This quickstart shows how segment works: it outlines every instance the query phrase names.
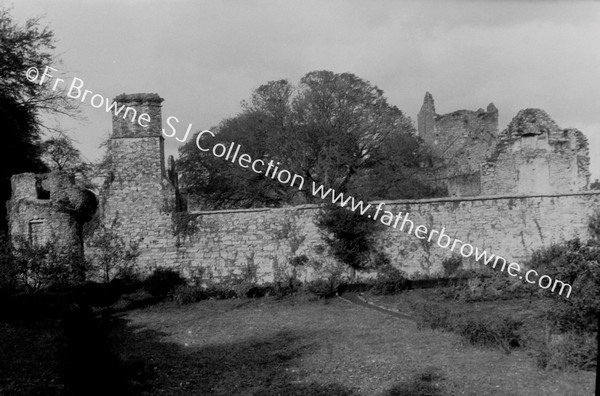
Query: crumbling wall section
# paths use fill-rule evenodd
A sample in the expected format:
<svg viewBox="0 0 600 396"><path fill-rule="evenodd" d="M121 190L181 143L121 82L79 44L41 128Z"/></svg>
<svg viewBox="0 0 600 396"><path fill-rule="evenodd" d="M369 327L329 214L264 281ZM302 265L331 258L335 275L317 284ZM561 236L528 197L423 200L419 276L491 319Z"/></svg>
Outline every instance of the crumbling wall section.
<svg viewBox="0 0 600 396"><path fill-rule="evenodd" d="M589 181L589 152L586 138L580 131L573 129L562 129L541 109L526 109L520 111L501 135L496 149L482 167L482 194L487 195L509 194L554 193L570 193L587 189Z"/></svg>
<svg viewBox="0 0 600 396"><path fill-rule="evenodd" d="M478 190L480 165L490 155L496 142L498 131L498 110L491 102L486 110L480 109L476 111L460 110L444 115L436 115L433 98L430 93L426 93L423 105L418 115L418 133L431 150L435 158L433 167L438 169L451 196L461 196L477 194Z"/></svg>
<svg viewBox="0 0 600 396"><path fill-rule="evenodd" d="M60 250L83 254L82 226L95 212L97 204L96 198L93 193L76 185L73 175L66 172L55 171L47 174L40 174L26 173L15 175L11 178L12 195L7 204L9 231L14 244L24 240L34 245L42 245L48 242L56 243Z"/></svg>

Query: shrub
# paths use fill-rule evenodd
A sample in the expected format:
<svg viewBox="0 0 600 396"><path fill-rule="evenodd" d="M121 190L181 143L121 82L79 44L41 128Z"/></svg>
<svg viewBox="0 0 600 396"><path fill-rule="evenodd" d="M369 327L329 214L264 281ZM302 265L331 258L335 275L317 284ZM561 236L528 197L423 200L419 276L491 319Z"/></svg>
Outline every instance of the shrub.
<svg viewBox="0 0 600 396"><path fill-rule="evenodd" d="M592 371L596 370L597 364L598 345L596 335L592 334L580 334L573 332L568 332L563 334L552 336L545 342L541 350L536 356L538 366L543 369L548 369L569 370L576 369Z"/></svg>
<svg viewBox="0 0 600 396"><path fill-rule="evenodd" d="M185 284L185 281L178 272L167 268L156 268L152 274L143 281L144 289L154 297L158 299L164 299L179 286Z"/></svg>
<svg viewBox="0 0 600 396"><path fill-rule="evenodd" d="M437 293L447 299L456 300L467 302L475 302L501 300L506 300L515 298L530 297L537 293L537 289L528 284L523 281L494 270L486 269L482 271L464 272L467 276L466 282L462 281L452 286L440 289Z"/></svg>
<svg viewBox="0 0 600 396"><path fill-rule="evenodd" d="M92 269L96 270L101 276L103 281L107 283L115 277L124 277L133 272L133 267L137 258L139 255L138 244L131 242L128 244L112 229L118 224L116 218L111 227L109 227L101 223L88 238L87 243L88 247L87 252Z"/></svg>
<svg viewBox="0 0 600 396"><path fill-rule="evenodd" d="M270 290L270 294L276 297L281 298L290 295L296 294L300 290L302 286L302 282L297 279L293 277L289 277L286 282L281 280L273 284Z"/></svg>
<svg viewBox="0 0 600 396"><path fill-rule="evenodd" d="M8 254L9 263L5 275L11 277L16 286L22 286L30 290L35 290L48 287L81 284L85 281L86 264L77 251L67 250L61 247L54 238L42 245L34 245L24 238L16 237L15 246L11 248Z"/></svg>
<svg viewBox="0 0 600 396"><path fill-rule="evenodd" d="M306 287L308 291L320 298L329 298L334 297L337 293L341 283L339 277L331 276L326 279L317 279L307 283Z"/></svg>
<svg viewBox="0 0 600 396"><path fill-rule="evenodd" d="M230 287L220 284L210 284L205 290L207 294L209 299L225 299L236 298L237 294Z"/></svg>
<svg viewBox="0 0 600 396"><path fill-rule="evenodd" d="M176 302L183 305L198 302L209 298L209 293L206 289L202 287L197 285L193 286L184 285L180 285L172 292L173 300Z"/></svg>
<svg viewBox="0 0 600 396"><path fill-rule="evenodd" d="M460 335L469 343L475 345L495 347L502 349L504 352L509 353L511 349L520 347L522 343L521 329L523 324L522 322L509 317L503 317L499 316L489 317L467 318L460 314L452 313L450 309L439 304L431 303L421 303L423 304L413 305L413 310L416 314L416 320L418 328L423 328L440 329L450 331Z"/></svg>
<svg viewBox="0 0 600 396"><path fill-rule="evenodd" d="M368 217L334 204L328 204L319 212L316 223L319 228L323 233L324 239L329 246L334 257L338 260L354 270L368 269L375 265L374 260L379 256L376 246L375 233L383 227L381 223L373 221Z"/></svg>
<svg viewBox="0 0 600 396"><path fill-rule="evenodd" d="M529 263L540 275L544 274L572 285L572 291L568 299L566 294L548 293L550 297L554 299L554 305L550 313L550 318L559 331L573 331L594 333L598 331L598 325L597 318L600 312L600 240L591 240L583 244L578 238L534 252Z"/></svg>
<svg viewBox="0 0 600 396"><path fill-rule="evenodd" d="M408 287L408 280L406 276L406 273L394 267L390 263L381 268L376 279L373 284L372 291L375 294L396 294L404 290Z"/></svg>
<svg viewBox="0 0 600 396"><path fill-rule="evenodd" d="M444 276L449 277L455 275L462 265L462 259L460 255L454 254L452 256L447 258L442 261L442 265L444 272Z"/></svg>
<svg viewBox="0 0 600 396"><path fill-rule="evenodd" d="M522 340L520 332L523 322L509 317L501 317L496 316L488 318L470 318L461 322L454 326L454 330L469 342L474 345L497 347L508 353L513 349L521 346Z"/></svg>

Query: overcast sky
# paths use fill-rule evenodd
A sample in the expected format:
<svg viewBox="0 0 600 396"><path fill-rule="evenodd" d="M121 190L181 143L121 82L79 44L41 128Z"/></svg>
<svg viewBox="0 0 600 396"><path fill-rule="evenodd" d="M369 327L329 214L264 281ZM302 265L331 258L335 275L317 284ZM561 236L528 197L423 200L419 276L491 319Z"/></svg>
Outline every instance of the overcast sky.
<svg viewBox="0 0 600 396"><path fill-rule="evenodd" d="M465 108L475 110L493 102L499 110L501 131L520 109L531 107L545 109L561 128L577 127L589 138L593 179L600 176L600 85L600 2L596 1L372 1L230 1L52 0L0 0L0 5L13 6L11 14L20 23L31 17L44 15L43 23L50 26L58 40L57 50L64 64L55 66L68 76L82 79L87 89L110 98L122 93L155 92L163 97L163 121L169 116L176 116L184 124L193 123L194 130L207 129L240 111L240 101L249 97L253 89L268 81L285 78L294 83L309 71L326 69L336 72L350 72L382 88L390 102L401 109L415 121L426 91L432 92L439 115ZM80 107L87 119L81 122L61 120L88 159L95 160L101 155L97 145L111 130L111 118L104 110L93 108L87 101ZM176 141L166 138L167 153L176 154Z"/></svg>

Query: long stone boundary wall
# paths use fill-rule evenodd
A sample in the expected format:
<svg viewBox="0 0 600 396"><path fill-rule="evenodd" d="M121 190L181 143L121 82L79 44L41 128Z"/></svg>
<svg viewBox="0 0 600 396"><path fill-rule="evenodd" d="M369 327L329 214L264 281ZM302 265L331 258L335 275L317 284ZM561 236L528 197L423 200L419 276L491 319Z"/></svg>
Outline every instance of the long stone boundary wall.
<svg viewBox="0 0 600 396"><path fill-rule="evenodd" d="M176 266L189 276L199 275L219 277L243 272L255 268L260 281L269 281L291 271L289 261L293 256L307 255L313 263L328 265L335 263L328 253L327 246L314 222L318 209L317 204L283 208L194 212L187 214L192 224L188 233L175 238L171 235L156 235L154 242L143 246L139 259L142 267ZM394 201L386 202L384 209L395 214L399 211L408 213L415 226L422 225L439 231L443 228L446 235L511 260L522 263L538 248L576 237L589 238L588 223L589 217L600 205L600 192L584 192L555 195L507 196L486 196ZM378 240L395 265L408 273L433 273L441 270L441 261L452 254L449 249L438 247L435 236L430 243L407 233L409 223L400 231L401 221L396 229L389 227L378 235ZM305 270L302 274L307 277L314 276L314 270Z"/></svg>

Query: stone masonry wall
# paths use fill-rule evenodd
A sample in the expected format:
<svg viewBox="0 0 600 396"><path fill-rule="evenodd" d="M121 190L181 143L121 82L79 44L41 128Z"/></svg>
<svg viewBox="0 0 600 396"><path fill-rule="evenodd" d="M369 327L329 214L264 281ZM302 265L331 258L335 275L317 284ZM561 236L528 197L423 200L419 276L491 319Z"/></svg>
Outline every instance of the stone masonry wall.
<svg viewBox="0 0 600 396"><path fill-rule="evenodd" d="M141 266L148 268L165 265L179 268L187 275L199 274L201 270L217 278L232 273L241 273L250 265L256 266L261 281L271 281L281 271L289 271L288 260L294 256L305 254L311 259L327 264L333 262L313 221L318 209L313 205L289 208L202 212L193 213L197 227L194 233L181 239L178 248L171 244L172 239L163 225L163 219L156 219L157 233L154 237L158 242L144 247L140 261ZM386 205L385 210L407 212L415 227L422 224L429 229L444 230L447 235L510 260L521 262L529 258L532 252L542 246L576 237L588 238L588 217L600 204L600 193L587 192L569 195L482 197L395 201ZM379 236L379 240L394 265L409 273L432 273L440 271L442 260L451 255L450 250L438 247L434 240L429 243L406 233L410 225L406 223L404 231L400 230L401 221L396 229L389 227Z"/></svg>

